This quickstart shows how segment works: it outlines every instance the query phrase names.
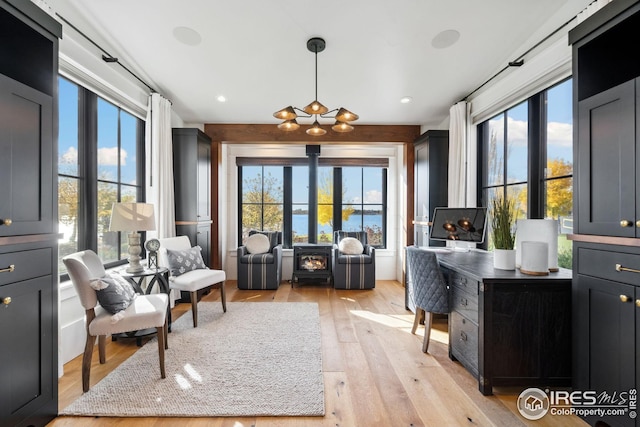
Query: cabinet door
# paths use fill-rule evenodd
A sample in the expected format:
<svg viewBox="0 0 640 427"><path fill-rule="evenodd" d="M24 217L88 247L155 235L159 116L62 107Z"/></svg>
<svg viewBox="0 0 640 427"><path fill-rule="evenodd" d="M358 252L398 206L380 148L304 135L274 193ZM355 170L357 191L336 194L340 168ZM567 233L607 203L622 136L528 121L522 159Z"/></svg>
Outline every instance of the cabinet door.
<svg viewBox="0 0 640 427"><path fill-rule="evenodd" d="M2 341L0 348L0 397L0 427L16 426L28 416L34 417L48 415L50 419L57 414L57 400L55 396L54 382L57 377L57 368L51 358L54 348L54 329L58 325L54 321L52 283L52 276L45 276L0 286L0 302L8 297L12 300L7 304L0 303L0 334Z"/></svg>
<svg viewBox="0 0 640 427"><path fill-rule="evenodd" d="M574 361L578 364L574 380L578 390L594 390L598 392L606 392L610 395L635 388L636 370L635 347L635 311L634 305L635 287L621 283L578 274L577 283L577 297L576 314L577 342ZM635 426L635 421L627 417L620 416L604 419L610 426ZM597 418L586 418L591 423L595 423Z"/></svg>
<svg viewBox="0 0 640 427"><path fill-rule="evenodd" d="M198 224L196 228L196 244L202 248L202 256L204 261L207 266L211 267L212 265L210 257L211 257L210 244L211 228L210 224L206 223L207 224Z"/></svg>
<svg viewBox="0 0 640 427"><path fill-rule="evenodd" d="M0 219L13 221L10 226L0 226L0 236L11 236L54 232L53 209L53 197L56 186L52 181L53 171L53 132L52 127L53 117L52 112L53 104L52 97L28 87L0 74L0 166Z"/></svg>
<svg viewBox="0 0 640 427"><path fill-rule="evenodd" d="M578 187L577 192L578 210L577 233L625 237L636 237L635 182L636 146L635 129L635 81L632 80L579 102L578 107L578 136L577 153L578 157L577 180ZM629 221L629 226L620 226L623 220Z"/></svg>

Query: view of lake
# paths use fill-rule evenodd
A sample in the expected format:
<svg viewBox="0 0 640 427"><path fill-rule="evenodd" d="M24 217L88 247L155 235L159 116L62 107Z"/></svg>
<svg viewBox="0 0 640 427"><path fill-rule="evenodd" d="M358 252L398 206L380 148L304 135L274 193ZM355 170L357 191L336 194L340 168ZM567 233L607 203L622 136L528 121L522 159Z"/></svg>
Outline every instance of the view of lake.
<svg viewBox="0 0 640 427"><path fill-rule="evenodd" d="M351 215L349 219L342 222L342 230L349 231L357 231L361 230L361 226L360 222L363 218L365 227L377 227L382 228L382 215L365 215L362 217L359 215ZM308 231L308 214L292 214L292 228L295 234L300 235L306 235ZM322 233L331 234L333 231L331 225L326 224L318 226L318 233Z"/></svg>

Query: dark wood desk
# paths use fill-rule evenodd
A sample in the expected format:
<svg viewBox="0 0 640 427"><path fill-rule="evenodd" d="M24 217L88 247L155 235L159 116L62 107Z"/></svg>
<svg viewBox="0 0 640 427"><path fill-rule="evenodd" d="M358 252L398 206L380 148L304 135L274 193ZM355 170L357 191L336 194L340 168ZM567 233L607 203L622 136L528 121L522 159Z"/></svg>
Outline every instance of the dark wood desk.
<svg viewBox="0 0 640 427"><path fill-rule="evenodd" d="M438 260L449 285L450 300L449 333L449 355L452 360L457 360L478 379L479 389L484 395L491 395L493 386L571 386L571 291L572 275L570 270L562 269L547 276L533 276L514 271L493 269L493 256L491 252L473 250L469 252L437 253Z"/></svg>

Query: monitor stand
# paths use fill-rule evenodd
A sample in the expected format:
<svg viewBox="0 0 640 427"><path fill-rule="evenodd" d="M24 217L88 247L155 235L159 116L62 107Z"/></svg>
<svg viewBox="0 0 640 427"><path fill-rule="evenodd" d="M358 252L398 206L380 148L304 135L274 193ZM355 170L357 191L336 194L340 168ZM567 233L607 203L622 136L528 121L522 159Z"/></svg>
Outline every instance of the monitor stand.
<svg viewBox="0 0 640 427"><path fill-rule="evenodd" d="M471 248L467 246L458 246L458 245L457 241L454 241L453 245L450 249L454 252L462 252L462 253L466 252L470 252Z"/></svg>

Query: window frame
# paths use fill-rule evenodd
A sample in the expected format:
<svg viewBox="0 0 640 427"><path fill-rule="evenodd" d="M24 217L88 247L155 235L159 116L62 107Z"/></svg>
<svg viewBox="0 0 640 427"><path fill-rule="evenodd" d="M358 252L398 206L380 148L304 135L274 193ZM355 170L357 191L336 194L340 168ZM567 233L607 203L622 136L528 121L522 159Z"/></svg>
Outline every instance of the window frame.
<svg viewBox="0 0 640 427"><path fill-rule="evenodd" d="M288 249L293 248L292 218L293 202L293 183L292 176L293 166L308 166L307 159L301 158L261 159L237 158L238 182L237 186L238 192L237 220L238 225L237 236L239 244L242 244L243 234L242 210L243 204L242 196L243 190L243 174L242 167L247 166L271 166L278 165L283 167L283 189L284 193L283 202L283 248ZM387 245L387 210L388 196L387 192L388 182L388 159L377 159L373 161L349 159L337 159L321 158L319 164L323 167L332 166L333 180L333 206L334 218L333 231L339 230L342 225L342 219L341 214L343 206L342 197L342 167L376 167L382 169L381 187L382 195L382 211L382 244L373 246L379 249L385 249Z"/></svg>
<svg viewBox="0 0 640 427"><path fill-rule="evenodd" d="M144 202L145 198L145 122L136 115L67 77L58 74L58 80L63 79L77 87L78 91L78 133L77 137L78 169L77 176L61 173L59 167L57 173L57 179L63 178L78 179L78 189L77 244L77 251L90 249L98 254L98 182L106 182L117 185L117 200L120 201L122 186L134 187L137 201ZM117 109L117 125L118 171L116 181L106 181L98 178L98 98L108 103ZM122 183L121 176L120 151L122 147L122 136L121 121L123 112L132 116L136 121L136 185ZM103 263L106 269L126 264L128 261L121 250L123 241L127 238L118 231L119 260ZM69 273L63 273L59 275L61 281L69 280ZM143 242L146 234L141 232Z"/></svg>

